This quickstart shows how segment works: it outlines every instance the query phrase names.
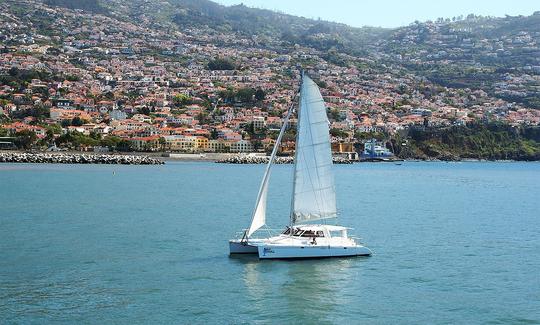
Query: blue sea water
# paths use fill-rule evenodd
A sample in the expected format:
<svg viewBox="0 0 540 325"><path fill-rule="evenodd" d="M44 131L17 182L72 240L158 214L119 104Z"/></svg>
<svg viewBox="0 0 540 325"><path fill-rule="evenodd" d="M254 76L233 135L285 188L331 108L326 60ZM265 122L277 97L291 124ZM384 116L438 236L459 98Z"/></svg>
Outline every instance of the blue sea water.
<svg viewBox="0 0 540 325"><path fill-rule="evenodd" d="M46 165L0 164L0 324L84 323L93 324L276 324L297 323L344 324L540 324L540 163L442 163L362 164L335 166L340 223L351 227L374 252L373 257L298 261L259 261L255 258L229 258L227 242L238 230L247 227L264 167L260 165L222 165L210 163L171 163L161 166ZM283 227L287 221L291 188L291 166L279 165L274 170L269 198L270 227Z"/></svg>

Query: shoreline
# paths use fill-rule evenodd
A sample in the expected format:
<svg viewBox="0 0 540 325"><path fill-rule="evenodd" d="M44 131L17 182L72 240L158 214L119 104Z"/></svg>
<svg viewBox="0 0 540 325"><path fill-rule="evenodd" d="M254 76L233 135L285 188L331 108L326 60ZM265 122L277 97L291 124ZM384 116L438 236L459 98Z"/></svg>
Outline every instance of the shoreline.
<svg viewBox="0 0 540 325"><path fill-rule="evenodd" d="M178 153L154 152L144 152L122 153L115 152L107 153L99 153L79 151L45 152L0 150L0 163L30 163L75 164L113 164L136 165L160 165L169 162L210 162L224 164L263 164L268 162L268 157L264 156L255 156L247 154L225 153L204 153L200 154ZM347 164L365 163L386 164L397 164L415 162L436 162L457 163L480 162L512 163L517 162L537 162L539 161L515 160L497 160L475 159L447 160L431 159L401 159L403 160L380 161L375 162L367 161L349 160ZM290 157L279 157L283 160L288 160L281 163L289 163ZM338 165L345 162L338 161Z"/></svg>
<svg viewBox="0 0 540 325"><path fill-rule="evenodd" d="M203 153L199 154L179 153L156 152L150 153L139 152L140 155L148 155L153 157L162 159L165 161L184 161L195 162L199 161L204 162L219 162L219 160L225 160L230 158L245 157L249 157L255 154L255 157L268 157L266 156L258 156L257 153L245 153L241 154L235 153ZM451 160L441 159L410 158L409 158L399 158L399 159L387 161L378 161L376 162L353 160L353 163L391 163L414 162L445 162L449 163L453 162L456 163L463 162L461 163L472 162L503 162L507 163L512 162L540 162L540 160L535 161L525 160L499 160L479 159L467 158Z"/></svg>

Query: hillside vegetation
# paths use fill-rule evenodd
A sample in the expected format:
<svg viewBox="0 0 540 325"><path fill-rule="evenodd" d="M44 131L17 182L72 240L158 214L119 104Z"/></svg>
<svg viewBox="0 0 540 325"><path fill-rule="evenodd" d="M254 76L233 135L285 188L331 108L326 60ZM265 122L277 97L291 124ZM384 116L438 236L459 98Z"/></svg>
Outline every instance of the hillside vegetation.
<svg viewBox="0 0 540 325"><path fill-rule="evenodd" d="M474 123L466 126L457 126L445 129L413 129L409 132L410 142L407 148L402 150L399 155L404 158L418 158L447 160L470 159L501 160L514 160L535 161L540 160L540 128L536 127L516 128L505 124L493 123L487 125Z"/></svg>

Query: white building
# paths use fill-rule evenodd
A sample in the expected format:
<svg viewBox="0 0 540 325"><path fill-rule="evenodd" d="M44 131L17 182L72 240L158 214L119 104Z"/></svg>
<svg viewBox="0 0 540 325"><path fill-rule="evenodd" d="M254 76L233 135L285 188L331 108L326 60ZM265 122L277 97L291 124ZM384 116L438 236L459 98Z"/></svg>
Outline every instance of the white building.
<svg viewBox="0 0 540 325"><path fill-rule="evenodd" d="M127 114L124 111L120 110L112 110L110 113L110 118L113 120L124 120L127 118Z"/></svg>
<svg viewBox="0 0 540 325"><path fill-rule="evenodd" d="M236 153L245 153L254 152L254 148L253 144L249 141L245 140L241 140L239 141L233 142L231 146L231 152Z"/></svg>

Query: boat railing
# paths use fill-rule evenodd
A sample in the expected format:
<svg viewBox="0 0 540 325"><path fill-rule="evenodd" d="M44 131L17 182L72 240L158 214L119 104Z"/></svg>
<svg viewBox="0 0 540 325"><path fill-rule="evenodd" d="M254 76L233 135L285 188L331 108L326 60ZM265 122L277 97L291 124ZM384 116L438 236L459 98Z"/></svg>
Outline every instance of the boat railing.
<svg viewBox="0 0 540 325"><path fill-rule="evenodd" d="M273 237L278 235L282 233L283 231L283 229L277 229L263 228L257 233L255 234L257 235L251 238L258 238L258 236L265 234L263 237L264 238Z"/></svg>
<svg viewBox="0 0 540 325"><path fill-rule="evenodd" d="M283 231L283 229L269 229L263 228L258 231L251 236L250 238L255 239L259 239L268 238L265 236L269 236L272 237L281 234ZM235 237L236 235L236 239L240 239L244 237L244 235L248 230L249 229L244 229L244 230L236 232Z"/></svg>

